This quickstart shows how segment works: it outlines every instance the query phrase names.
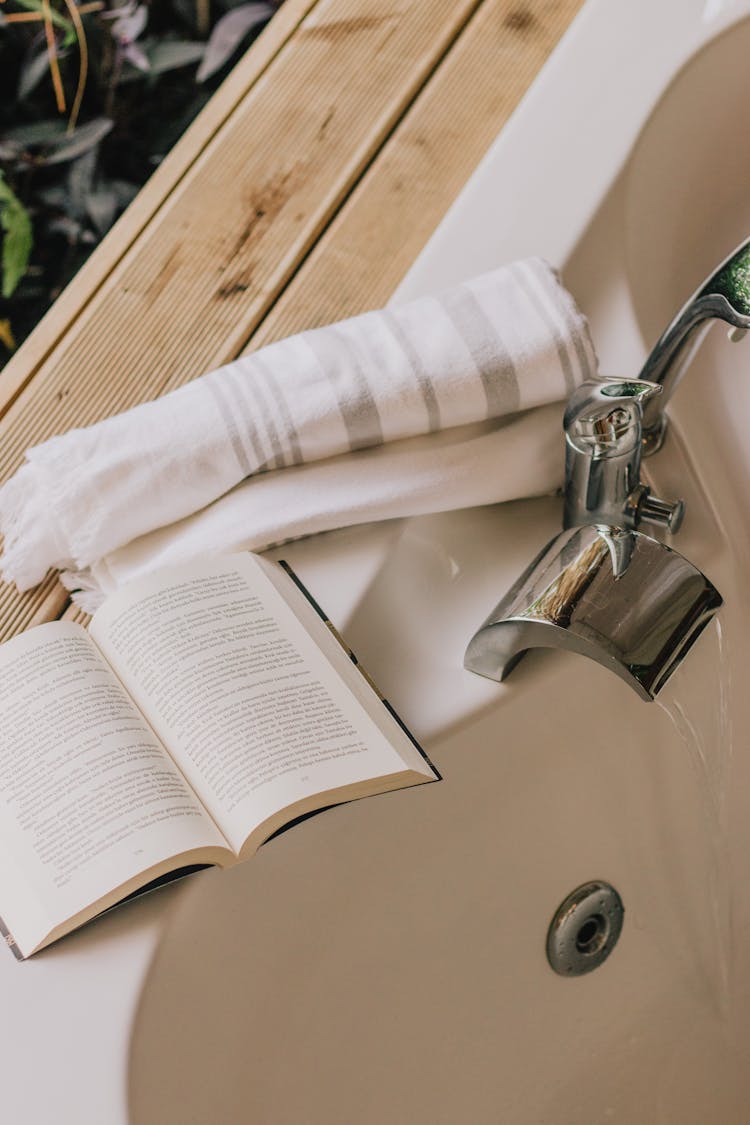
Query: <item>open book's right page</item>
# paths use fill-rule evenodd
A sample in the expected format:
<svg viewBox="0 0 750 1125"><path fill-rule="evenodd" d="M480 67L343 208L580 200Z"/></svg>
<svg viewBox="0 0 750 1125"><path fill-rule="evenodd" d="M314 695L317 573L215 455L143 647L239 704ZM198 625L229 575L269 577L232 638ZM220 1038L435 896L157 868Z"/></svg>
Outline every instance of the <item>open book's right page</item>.
<svg viewBox="0 0 750 1125"><path fill-rule="evenodd" d="M152 575L113 595L93 618L89 631L235 851L252 850L264 837L295 815L347 798L435 779L435 773L351 663L289 577L258 557L245 554L221 557Z"/></svg>

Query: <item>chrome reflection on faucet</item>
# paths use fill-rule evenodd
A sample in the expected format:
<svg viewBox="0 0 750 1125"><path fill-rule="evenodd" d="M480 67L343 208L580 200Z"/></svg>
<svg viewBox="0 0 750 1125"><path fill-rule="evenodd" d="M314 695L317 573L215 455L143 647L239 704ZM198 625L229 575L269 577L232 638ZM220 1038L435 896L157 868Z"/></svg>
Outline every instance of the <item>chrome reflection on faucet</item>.
<svg viewBox="0 0 750 1125"><path fill-rule="evenodd" d="M466 652L465 667L493 680L504 680L529 647L558 647L591 657L629 683L643 700L651 700L658 693L722 602L721 596L702 573L678 553L639 531L598 525L568 529L551 541L477 631Z"/></svg>
<svg viewBox="0 0 750 1125"><path fill-rule="evenodd" d="M644 411L644 455L649 456L661 447L666 427L665 408L712 322L717 319L730 324L730 339L735 342L743 338L750 327L750 239L747 239L724 260L691 297L658 339L641 371L639 379L659 384L663 389L662 397L647 404Z"/></svg>
<svg viewBox="0 0 750 1125"><path fill-rule="evenodd" d="M641 380L632 382L616 381L588 381L573 392L566 408L563 422L566 446L564 528L597 522L635 529L644 521L665 526L674 533L679 530L685 507L681 500L671 502L657 499L640 479L643 404L663 393L659 385Z"/></svg>
<svg viewBox="0 0 750 1125"><path fill-rule="evenodd" d="M665 544L637 530L645 522L677 532L683 519L684 503L656 498L640 478L641 458L660 449L667 423L663 411L712 319L724 320L732 326L731 339L740 339L750 327L750 243L748 239L707 279L658 339L637 381L598 380L585 383L573 392L563 417L566 449L564 531L550 542L491 613L469 643L464 660L466 669L502 681L530 647L564 648L590 657L628 682L643 700L653 700L722 603L720 594L700 570Z"/></svg>

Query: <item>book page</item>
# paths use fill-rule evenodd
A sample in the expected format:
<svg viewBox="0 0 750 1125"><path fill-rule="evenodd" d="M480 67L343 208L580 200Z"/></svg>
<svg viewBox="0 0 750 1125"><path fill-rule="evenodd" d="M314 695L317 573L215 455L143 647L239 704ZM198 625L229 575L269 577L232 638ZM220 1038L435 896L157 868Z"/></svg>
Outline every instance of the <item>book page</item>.
<svg viewBox="0 0 750 1125"><path fill-rule="evenodd" d="M201 847L227 846L225 841L82 627L66 622L53 622L30 630L0 647L0 854L5 857L0 878L0 907L5 921L23 948L36 943L22 938L28 928L60 923L126 880L175 854Z"/></svg>
<svg viewBox="0 0 750 1125"><path fill-rule="evenodd" d="M92 634L236 851L253 829L282 809L315 795L407 770L406 763L352 693L263 571L262 562L249 555L233 555L154 574L110 597L91 623Z"/></svg>

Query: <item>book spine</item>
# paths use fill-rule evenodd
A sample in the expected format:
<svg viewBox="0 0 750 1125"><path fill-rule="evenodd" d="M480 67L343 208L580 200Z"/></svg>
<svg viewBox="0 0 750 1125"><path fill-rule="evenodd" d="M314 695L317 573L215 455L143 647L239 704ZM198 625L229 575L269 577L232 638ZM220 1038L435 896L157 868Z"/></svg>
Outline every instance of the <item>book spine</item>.
<svg viewBox="0 0 750 1125"><path fill-rule="evenodd" d="M356 655L347 644L337 629L297 575L289 563L280 559L278 564L294 583L329 630L340 646L365 680L368 685L409 740L434 772L437 780L442 780L442 776L423 748L390 703L383 695L369 674L359 661Z"/></svg>

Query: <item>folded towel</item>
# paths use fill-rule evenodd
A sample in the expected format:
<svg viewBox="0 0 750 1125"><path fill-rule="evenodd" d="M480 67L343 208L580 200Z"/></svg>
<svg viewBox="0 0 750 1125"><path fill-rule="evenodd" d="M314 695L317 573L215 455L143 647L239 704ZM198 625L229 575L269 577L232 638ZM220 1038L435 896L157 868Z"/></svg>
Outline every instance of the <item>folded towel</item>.
<svg viewBox="0 0 750 1125"><path fill-rule="evenodd" d="M79 607L93 613L107 595L124 584L159 567L195 561L214 551L259 550L286 540L365 522L453 510L528 496L550 494L561 482L563 466L560 404L550 404L504 421L454 428L432 436L410 439L247 480L206 508L178 522L146 534L101 559L82 572L64 571L62 577Z"/></svg>
<svg viewBox="0 0 750 1125"><path fill-rule="evenodd" d="M138 539L139 573L152 543L154 564L176 561L188 526L191 555L246 545L256 548L313 531L414 511L437 510L438 493L456 474L462 478L460 507L509 495L500 478L509 471L500 458L502 428L468 437L465 427L561 399L595 370L595 358L586 323L548 265L536 258L492 271L445 292L288 338L240 359L165 396L83 430L74 430L29 450L20 471L0 489L0 528L6 536L2 575L23 590L39 582L51 566L76 573L67 579L97 585L96 574L123 575L121 548ZM386 457L357 453L386 443L397 443ZM539 483L516 481L510 494L525 495ZM498 487L488 498L485 475L496 476ZM496 452L477 462L477 443ZM185 519L225 496L224 500L191 521ZM427 435L417 447L403 439ZM456 429L447 439L437 432ZM164 552L171 535L176 546Z"/></svg>

